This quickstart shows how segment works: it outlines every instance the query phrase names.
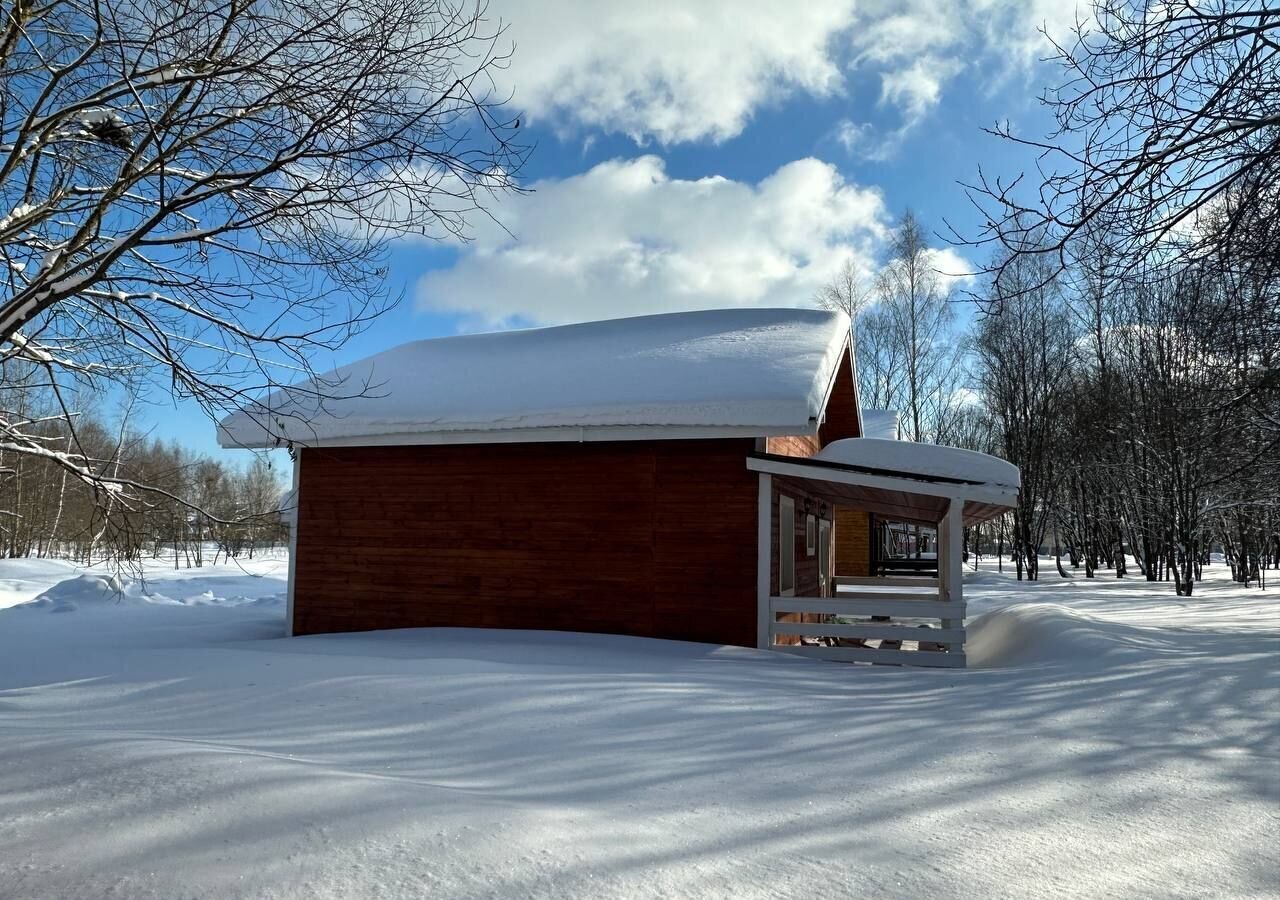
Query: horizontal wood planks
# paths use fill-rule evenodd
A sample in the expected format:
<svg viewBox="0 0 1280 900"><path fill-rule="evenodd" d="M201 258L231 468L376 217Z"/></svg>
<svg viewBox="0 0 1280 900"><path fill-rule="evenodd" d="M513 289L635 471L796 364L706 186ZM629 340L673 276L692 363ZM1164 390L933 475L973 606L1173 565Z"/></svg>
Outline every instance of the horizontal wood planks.
<svg viewBox="0 0 1280 900"><path fill-rule="evenodd" d="M836 571L849 576L869 576L871 555L870 546L871 536L870 515L867 511L845 507L836 507L834 523L834 558Z"/></svg>
<svg viewBox="0 0 1280 900"><path fill-rule="evenodd" d="M811 435L795 435L791 436L774 436L766 439L766 452L778 455L805 458L813 456L820 448L817 436Z"/></svg>
<svg viewBox="0 0 1280 900"><path fill-rule="evenodd" d="M775 613L819 613L854 617L863 616L885 616L909 618L951 619L963 620L966 611L964 604L951 601L905 599L854 599L854 595L841 594L839 599L814 599L802 597L770 597L771 610Z"/></svg>
<svg viewBox="0 0 1280 900"><path fill-rule="evenodd" d="M965 668L967 658L963 652L912 651L861 648L807 646L779 646L774 649L797 655L839 662L863 662L925 667L952 668Z"/></svg>
<svg viewBox="0 0 1280 900"><path fill-rule="evenodd" d="M425 626L522 628L605 632L755 646L756 476L743 467L752 440L718 440L305 449L301 477L294 626L296 634Z"/></svg>
<svg viewBox="0 0 1280 900"><path fill-rule="evenodd" d="M938 590L940 582L938 578L925 576L854 576L838 575L834 577L834 582L837 587L843 586L902 587Z"/></svg>
<svg viewBox="0 0 1280 900"><path fill-rule="evenodd" d="M777 622L773 630L775 634L815 637L830 637L859 638L871 640L900 640L955 644L964 644L966 637L964 629L923 628L918 626L869 623L807 623Z"/></svg>
<svg viewBox="0 0 1280 900"><path fill-rule="evenodd" d="M819 430L819 442L822 447L837 440L861 436L859 421L858 403L851 358L849 354L845 353L840 363Z"/></svg>

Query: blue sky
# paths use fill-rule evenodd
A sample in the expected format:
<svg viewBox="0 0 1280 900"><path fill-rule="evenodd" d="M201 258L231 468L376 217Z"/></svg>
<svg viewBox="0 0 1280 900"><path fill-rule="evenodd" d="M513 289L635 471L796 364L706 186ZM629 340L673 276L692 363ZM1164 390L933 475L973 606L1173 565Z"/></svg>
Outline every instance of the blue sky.
<svg viewBox="0 0 1280 900"><path fill-rule="evenodd" d="M388 279L405 301L318 368L350 361L407 340L475 330L732 305L808 305L817 287L847 258L871 277L882 255L886 230L907 207L935 232L948 220L971 232L979 222L957 182L974 179L979 167L1008 176L1028 167L1028 156L981 131L1006 118L1021 133L1043 135L1051 125L1036 98L1058 74L1040 59L1050 50L1038 28L1063 36L1071 8L1051 0L944 0L892 3L813 0L801 5L737 0L644 4L545 0L534 13L526 3L494 2L489 14L502 19L516 52L497 89L512 91L525 139L537 144L520 178L533 192L498 203L493 210L512 235L481 220L469 245L437 244L406 238L393 251ZM197 409L160 403L141 412L157 436L217 454L212 426ZM958 269L981 259L980 251L952 247L946 259Z"/></svg>

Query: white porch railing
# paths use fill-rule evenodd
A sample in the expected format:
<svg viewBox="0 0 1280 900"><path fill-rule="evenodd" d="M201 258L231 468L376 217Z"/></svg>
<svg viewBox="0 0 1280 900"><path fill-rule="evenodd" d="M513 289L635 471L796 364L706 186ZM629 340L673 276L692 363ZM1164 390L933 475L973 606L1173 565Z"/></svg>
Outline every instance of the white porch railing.
<svg viewBox="0 0 1280 900"><path fill-rule="evenodd" d="M878 590L840 593L834 598L806 597L769 597L769 648L783 652L838 661L884 663L937 667L965 667L964 602L937 599L937 594L913 594ZM778 621L777 616L788 614L820 615L822 621ZM777 639L782 636L798 637L811 643L780 644ZM925 649L901 650L903 641L923 644ZM867 641L879 641L881 646L863 645ZM869 617L879 617L890 621L876 621Z"/></svg>
<svg viewBox="0 0 1280 900"><path fill-rule="evenodd" d="M758 554L758 647L836 661L960 668L965 667L965 608L962 586L962 497L950 497L947 511L938 525L939 561L938 577L906 576L876 577L835 576L832 580L832 597L774 596L770 569L772 500L771 475L760 474ZM779 615L798 615L802 621L779 621ZM916 643L917 649L902 649L905 642ZM799 640L795 643L779 643L779 638ZM803 621L805 615L818 621Z"/></svg>
<svg viewBox="0 0 1280 900"><path fill-rule="evenodd" d="M836 587L847 586L904 587L936 590L940 588L940 581L937 577L919 576L890 576L876 577L854 576L835 576L832 581Z"/></svg>

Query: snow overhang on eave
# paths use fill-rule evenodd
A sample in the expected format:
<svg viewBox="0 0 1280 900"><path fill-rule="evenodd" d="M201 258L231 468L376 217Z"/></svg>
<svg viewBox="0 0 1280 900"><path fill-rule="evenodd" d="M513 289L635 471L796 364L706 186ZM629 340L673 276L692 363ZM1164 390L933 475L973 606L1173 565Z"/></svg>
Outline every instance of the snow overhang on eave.
<svg viewBox="0 0 1280 900"><path fill-rule="evenodd" d="M817 423L811 420L801 425L619 425L557 426L522 428L423 431L332 436L315 435L305 439L277 439L262 432L261 436L238 438L219 425L218 445L227 449L273 449L288 446L304 447L425 446L501 443L592 442L747 438L760 438L817 434Z"/></svg>
<svg viewBox="0 0 1280 900"><path fill-rule="evenodd" d="M616 427L657 429L680 428L676 437L732 434L811 434L818 426L831 386L850 345L848 318L841 314L809 309L732 309L695 311L477 335L458 335L407 342L301 383L276 390L221 420L218 440L224 447L320 446L341 442L454 443L475 440L473 434L520 432L522 440L578 440L573 429L590 429L588 440Z"/></svg>

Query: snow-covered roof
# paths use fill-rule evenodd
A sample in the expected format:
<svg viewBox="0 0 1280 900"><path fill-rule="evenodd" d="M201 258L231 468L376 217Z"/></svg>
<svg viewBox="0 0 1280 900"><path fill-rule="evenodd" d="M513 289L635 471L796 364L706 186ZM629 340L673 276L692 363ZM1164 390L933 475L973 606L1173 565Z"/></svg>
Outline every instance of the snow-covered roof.
<svg viewBox="0 0 1280 900"><path fill-rule="evenodd" d="M272 393L263 400L222 420L218 439L225 448L274 446L278 437L305 445L367 438L534 429L638 426L758 429L758 435L814 433L849 337L849 320L843 313L803 309L727 309L645 316L554 327L430 339L404 344L344 367L324 378ZM342 398L316 401L316 394Z"/></svg>
<svg viewBox="0 0 1280 900"><path fill-rule="evenodd" d="M1020 486L1020 473L1017 466L993 456L965 449L906 441L866 438L853 438L834 441L818 452L814 458L825 462L908 473L918 477L954 479L975 484L985 484L1017 490Z"/></svg>
<svg viewBox="0 0 1280 900"><path fill-rule="evenodd" d="M900 439L900 414L897 410L883 409L870 409L864 408L862 412L863 430L862 437L896 440Z"/></svg>

